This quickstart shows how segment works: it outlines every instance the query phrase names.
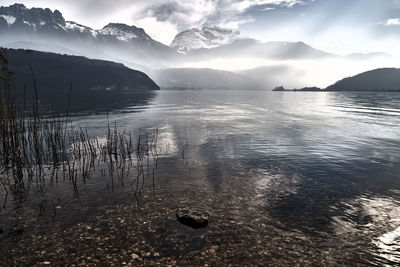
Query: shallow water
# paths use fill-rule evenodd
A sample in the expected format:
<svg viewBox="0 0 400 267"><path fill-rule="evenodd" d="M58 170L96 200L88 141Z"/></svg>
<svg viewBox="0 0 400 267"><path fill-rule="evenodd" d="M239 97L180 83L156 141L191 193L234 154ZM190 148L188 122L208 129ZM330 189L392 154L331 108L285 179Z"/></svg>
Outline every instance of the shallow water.
<svg viewBox="0 0 400 267"><path fill-rule="evenodd" d="M158 129L159 159L154 178L149 175L145 182L145 189L139 198L133 192L134 177L110 190L110 179L94 173L86 185L80 184L81 199L74 199L69 184L50 185L41 193L32 194L22 209L15 200L10 200L0 219L3 230L2 252L22 254L24 244L13 252L7 248L22 238L29 244L38 233L63 233L63 239L43 242L49 247L76 245L77 234L85 227L100 229L103 237L108 235L104 225L116 221L121 235L131 233L130 242L134 243L143 264L158 260L183 265L193 263L223 263L259 265L311 264L384 265L400 264L400 94L384 93L331 93L206 91L161 91L147 104L120 109L108 114L108 120L119 128L138 134ZM182 205L207 210L212 214L210 224L206 229L192 230L176 222L173 211ZM74 127L86 127L90 134L102 137L107 127L107 117L104 113L89 115L85 114L73 118ZM56 216L38 216L37 203L44 200L58 207ZM34 253L32 264L47 261L45 256L59 262L57 255L34 254L36 247L28 249ZM121 246L130 253L132 249L113 235L113 247ZM19 235L13 232L15 221L25 230ZM161 255L152 257L154 250ZM85 255L90 254L84 245ZM64 262L75 261L67 258ZM102 258L100 262L110 260Z"/></svg>

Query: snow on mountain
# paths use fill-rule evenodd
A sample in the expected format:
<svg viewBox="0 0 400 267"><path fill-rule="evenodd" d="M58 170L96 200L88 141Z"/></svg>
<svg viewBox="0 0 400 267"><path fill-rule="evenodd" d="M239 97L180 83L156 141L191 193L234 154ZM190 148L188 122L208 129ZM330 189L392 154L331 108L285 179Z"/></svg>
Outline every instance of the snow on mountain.
<svg viewBox="0 0 400 267"><path fill-rule="evenodd" d="M6 7L0 6L0 28L4 33L4 29L10 33L24 33L44 34L47 36L65 37L69 39L79 38L82 39L95 39L103 41L112 41L140 43L147 44L147 46L160 46L161 44L155 41L141 28L118 23L110 23L103 28L98 30L82 25L72 21L66 21L62 15L58 10L52 11L50 9L34 8L30 9L21 4L16 4Z"/></svg>
<svg viewBox="0 0 400 267"><path fill-rule="evenodd" d="M110 23L102 29L97 31L97 33L102 35L109 36L113 36L117 39L121 41L128 41L134 39L138 39L151 40L151 37L147 35L143 29L135 27L136 26L129 26L124 24L114 23Z"/></svg>
<svg viewBox="0 0 400 267"><path fill-rule="evenodd" d="M230 44L236 40L241 38L239 31L230 30L217 27L204 27L201 29L193 28L193 29L181 32L176 36L170 46L170 47L174 49L180 53L185 54L191 51L204 48L208 49L217 47L223 45Z"/></svg>
<svg viewBox="0 0 400 267"><path fill-rule="evenodd" d="M20 4L16 4L6 7L0 7L0 18L6 20L8 27L13 31L27 31L31 30L36 32L39 31L56 31L65 27L65 21L61 13L57 9L54 12L47 8L46 9L38 8L27 9L24 5Z"/></svg>
<svg viewBox="0 0 400 267"><path fill-rule="evenodd" d="M0 17L4 18L7 22L8 25L12 25L16 20L17 19L13 16L7 15L0 15Z"/></svg>
<svg viewBox="0 0 400 267"><path fill-rule="evenodd" d="M66 21L65 26L66 27L63 27L64 30L69 31L83 33L89 33L94 37L98 36L97 35L97 31L96 31L89 27L76 23L72 21Z"/></svg>

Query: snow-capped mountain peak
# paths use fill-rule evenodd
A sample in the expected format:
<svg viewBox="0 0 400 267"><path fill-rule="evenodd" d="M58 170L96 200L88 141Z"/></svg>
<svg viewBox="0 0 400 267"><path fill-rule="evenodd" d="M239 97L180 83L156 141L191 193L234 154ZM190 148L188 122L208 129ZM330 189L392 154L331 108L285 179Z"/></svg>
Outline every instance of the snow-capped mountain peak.
<svg viewBox="0 0 400 267"><path fill-rule="evenodd" d="M7 22L7 27L13 27L19 29L30 27L34 30L38 30L44 28L47 30L54 29L60 29L65 27L65 20L62 15L58 10L52 11L49 9L35 8L27 9L24 5L20 4L15 4L8 7L0 7L0 19Z"/></svg>
<svg viewBox="0 0 400 267"><path fill-rule="evenodd" d="M91 36L96 37L98 33L97 31L91 28L77 23L72 21L66 21L65 25L66 26L62 27L66 32L70 32L74 33L91 35Z"/></svg>
<svg viewBox="0 0 400 267"><path fill-rule="evenodd" d="M145 32L142 28L140 28L133 26L129 26L125 24L115 23L111 23L107 25L102 29L97 31L98 33L99 34L107 36L113 36L119 40L122 41L128 41L134 39L141 39L150 40L151 38Z"/></svg>
<svg viewBox="0 0 400 267"><path fill-rule="evenodd" d="M214 48L219 46L229 44L236 40L241 38L239 31L232 30L228 29L224 29L219 27L204 27L201 29L193 28L193 29L181 32L175 38L171 44L170 47L174 49L178 52L184 54L194 50L205 48L206 49Z"/></svg>
<svg viewBox="0 0 400 267"><path fill-rule="evenodd" d="M132 43L148 46L163 46L155 41L141 28L119 23L110 23L101 29L97 30L91 28L77 23L73 21L66 21L63 16L58 10L52 11L47 8L27 8L21 4L15 4L10 6L0 6L0 32L4 34L17 32L23 34L29 33L41 35L42 34L47 37L52 36L63 37L71 40L76 38L99 41L104 43L109 41L113 42Z"/></svg>

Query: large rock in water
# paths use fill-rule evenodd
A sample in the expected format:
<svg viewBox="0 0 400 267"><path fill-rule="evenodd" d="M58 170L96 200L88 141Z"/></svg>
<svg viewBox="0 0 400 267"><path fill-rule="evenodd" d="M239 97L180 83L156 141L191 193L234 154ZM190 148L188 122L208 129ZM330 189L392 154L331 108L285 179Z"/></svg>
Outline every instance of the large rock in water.
<svg viewBox="0 0 400 267"><path fill-rule="evenodd" d="M192 210L187 208L181 208L177 210L176 215L180 223L187 225L195 229L201 228L205 228L208 224L210 216L208 212L201 212L196 210Z"/></svg>

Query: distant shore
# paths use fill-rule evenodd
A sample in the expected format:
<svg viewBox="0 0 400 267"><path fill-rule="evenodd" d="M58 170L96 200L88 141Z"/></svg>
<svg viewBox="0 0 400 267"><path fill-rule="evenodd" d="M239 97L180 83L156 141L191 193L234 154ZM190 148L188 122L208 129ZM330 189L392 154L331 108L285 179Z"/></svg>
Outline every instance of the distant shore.
<svg viewBox="0 0 400 267"><path fill-rule="evenodd" d="M279 92L400 92L400 89L389 89L361 90L355 90L351 89L347 90L338 90L324 89L316 87L306 87L298 89L285 89L284 87L280 86L281 87L277 87L272 91Z"/></svg>

